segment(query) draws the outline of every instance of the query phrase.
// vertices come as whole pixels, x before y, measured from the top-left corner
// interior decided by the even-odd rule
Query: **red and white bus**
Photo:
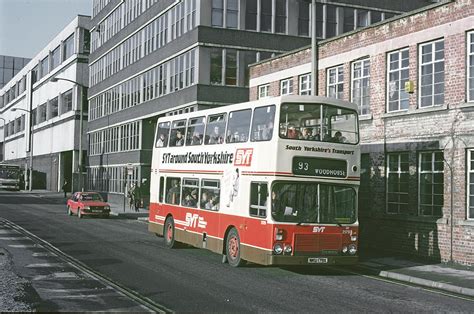
[[[165,237],[166,246],[171,247],[180,242],[222,254],[230,265],[238,266],[247,261],[264,265],[353,264],[357,262],[358,234],[357,199],[360,176],[360,156],[357,107],[351,103],[319,96],[283,96],[178,115],[158,118],[152,161],[149,231]]]

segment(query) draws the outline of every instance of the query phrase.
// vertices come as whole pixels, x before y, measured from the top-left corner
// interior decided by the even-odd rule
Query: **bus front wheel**
[[[244,261],[240,256],[240,238],[238,232],[235,228],[232,228],[229,232],[227,237],[226,244],[226,250],[227,260],[230,266],[237,267],[244,265]]]
[[[164,229],[164,233],[165,245],[169,248],[173,248],[175,245],[175,232],[174,221],[172,217],[168,217],[165,222]]]

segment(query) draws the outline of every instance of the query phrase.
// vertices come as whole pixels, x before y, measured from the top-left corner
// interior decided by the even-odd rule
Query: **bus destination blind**
[[[293,159],[292,169],[292,173],[296,175],[317,176],[326,177],[345,178],[347,175],[347,165],[346,161],[342,160],[338,160],[321,158],[307,157],[303,157],[295,156]]]

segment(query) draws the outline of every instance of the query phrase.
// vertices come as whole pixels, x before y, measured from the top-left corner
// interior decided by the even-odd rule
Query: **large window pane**
[[[271,197],[272,207],[272,216],[274,220],[284,222],[315,223],[353,223],[356,219],[356,194],[354,189],[350,187],[331,185],[297,182],[278,182],[273,185]]]
[[[209,116],[206,129],[205,144],[221,144],[224,142],[226,122],[226,114],[218,114]]]
[[[226,49],[226,63],[225,80],[225,84],[234,86],[237,85],[237,52],[236,50]]]
[[[264,32],[271,32],[272,16],[272,0],[261,0],[261,4],[260,25],[260,30]]]
[[[246,3],[246,10],[245,29],[248,30],[256,30],[257,28],[257,12],[258,12],[257,8],[257,4],[258,4],[256,0],[247,0]]]
[[[251,137],[252,135],[251,141],[267,141],[272,139],[274,124],[275,106],[266,106],[264,107],[255,108],[252,123],[252,130]]]
[[[211,84],[222,84],[222,49],[213,49],[214,50],[211,50],[210,60],[211,58],[210,80]]]
[[[420,153],[419,164],[419,209],[420,215],[441,216],[442,212],[444,193],[444,158],[442,152],[425,152]]]
[[[370,113],[370,95],[369,91],[370,83],[370,60],[366,59],[352,63],[352,87],[351,100],[358,105],[359,113],[361,115],[365,115]]]
[[[429,107],[444,104],[444,41],[442,40],[441,40],[421,45],[420,50],[421,57],[420,68],[420,107]]]
[[[252,111],[249,109],[245,109],[247,110],[235,111],[229,113],[229,118],[227,130],[226,141],[227,143],[231,143],[246,142],[248,139]]]

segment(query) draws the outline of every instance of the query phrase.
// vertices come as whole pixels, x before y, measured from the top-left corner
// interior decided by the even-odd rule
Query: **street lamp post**
[[[33,179],[33,131],[32,116],[32,112],[29,110],[21,108],[12,108],[11,112],[18,111],[16,110],[27,112],[29,115],[29,144],[29,174],[28,189],[31,193],[32,189]]]
[[[312,0],[312,31],[311,35],[312,57],[312,83],[313,81],[312,87],[313,95],[317,96],[318,94],[318,61],[319,57],[318,55],[317,30],[317,24],[316,20],[317,12],[316,0]]]
[[[312,95],[318,96],[318,62],[319,56],[317,34],[317,23],[316,19],[317,13],[317,9],[316,0],[303,0],[306,2],[311,4],[311,61],[312,65],[311,69],[311,79],[312,85],[311,83]]]
[[[5,131],[4,132],[3,138],[2,153],[2,160],[0,160],[1,161],[3,161],[5,158]],[[4,121],[3,122],[3,128],[5,129],[6,124],[6,120],[4,118],[0,117],[0,120]]]
[[[82,177],[83,151],[82,147],[83,135],[83,111],[84,107],[83,105],[84,91],[87,87],[73,80],[67,79],[68,78],[53,77],[52,79],[51,77],[51,82],[56,82],[60,80],[67,81],[72,83],[80,87],[81,88],[80,99],[80,110],[79,143],[79,150],[78,165],[79,171],[78,186],[78,190],[81,191],[83,190],[82,185]]]

